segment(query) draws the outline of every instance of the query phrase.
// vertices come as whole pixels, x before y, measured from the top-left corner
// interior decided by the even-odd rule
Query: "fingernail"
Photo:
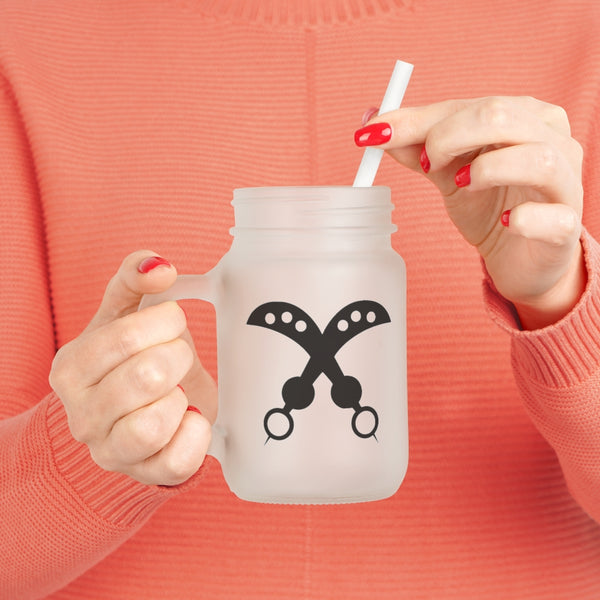
[[[420,155],[419,160],[422,170],[426,173],[428,173],[431,167],[430,161],[427,154],[425,146],[425,144],[422,148]]]
[[[458,170],[455,176],[455,182],[458,188],[468,186],[471,182],[470,169],[472,165],[468,164]]]
[[[374,123],[356,131],[354,137],[356,145],[360,147],[369,146],[375,146],[383,144],[391,140],[392,132],[391,126],[387,123]]]
[[[361,123],[364,127],[368,121],[376,115],[377,115],[379,111],[379,107],[372,107],[370,108],[369,108],[364,112],[361,121]]]
[[[201,415],[202,415],[201,411],[196,407],[192,405],[188,405],[187,409],[185,410],[195,412]]]
[[[185,395],[185,391],[183,387],[179,384],[177,384],[177,386]]]
[[[501,218],[501,222],[503,226],[508,227],[509,225],[510,216],[511,210],[507,210],[502,213]]]
[[[145,258],[139,265],[138,268],[139,273],[145,274],[156,268],[160,266],[166,266],[170,267],[171,263],[167,260],[161,257],[157,256]]]

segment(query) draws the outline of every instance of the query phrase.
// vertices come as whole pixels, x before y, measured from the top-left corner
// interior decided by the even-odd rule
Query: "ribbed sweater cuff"
[[[184,484],[171,487],[145,485],[125,475],[106,471],[98,466],[91,458],[87,446],[74,440],[70,432],[65,411],[61,401],[55,394],[50,394],[47,398],[46,416],[47,430],[54,458],[54,463],[59,474],[81,500],[100,517],[118,527],[131,528],[140,525],[164,502],[174,495],[178,495],[196,485],[204,472],[204,466]]]
[[[543,386],[562,388],[574,386],[587,379],[600,363],[600,245],[584,230],[581,239],[588,276],[588,281],[584,293],[572,311],[557,323],[541,329],[530,331],[521,331],[514,306],[499,294],[487,273],[484,279],[484,298],[492,319],[512,336],[512,360],[524,377]]]

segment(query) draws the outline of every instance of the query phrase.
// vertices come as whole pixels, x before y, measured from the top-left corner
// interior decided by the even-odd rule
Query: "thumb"
[[[140,250],[129,255],[124,260],[116,273],[108,283],[103,299],[97,312],[88,326],[88,330],[92,329],[136,311],[143,295],[163,292],[173,284],[177,276],[177,271],[168,260],[149,250]]]

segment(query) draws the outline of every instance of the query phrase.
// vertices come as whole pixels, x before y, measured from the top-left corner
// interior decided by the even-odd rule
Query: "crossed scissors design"
[[[293,304],[285,302],[269,302],[261,305],[252,312],[246,323],[277,331],[295,341],[309,354],[310,358],[301,375],[287,380],[282,387],[282,396],[285,404],[284,408],[274,408],[268,411],[264,418],[264,427],[269,439],[283,440],[290,436],[295,425],[290,411],[307,408],[313,401],[315,396],[314,383],[322,372],[331,382],[331,397],[334,403],[341,408],[351,408],[355,411],[352,420],[352,429],[357,436],[363,438],[374,437],[379,423],[379,416],[373,407],[360,405],[362,390],[360,382],[354,377],[344,374],[335,357],[340,348],[346,343],[360,333],[375,326],[392,321],[384,306],[374,301],[360,300],[349,304],[341,309],[329,322],[323,332],[306,312]],[[282,415],[287,421],[287,429],[276,433],[269,424],[275,415]],[[369,429],[360,431],[358,417],[368,412],[372,417]]]

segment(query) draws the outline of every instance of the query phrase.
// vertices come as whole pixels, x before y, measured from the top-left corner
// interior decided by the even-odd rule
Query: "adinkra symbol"
[[[283,385],[282,394],[285,406],[281,408],[274,408],[267,412],[264,418],[264,427],[269,439],[283,440],[290,436],[294,427],[291,411],[307,408],[313,401],[315,396],[314,383],[322,372],[331,380],[331,397],[334,403],[341,408],[351,408],[355,411],[352,420],[352,430],[360,438],[374,437],[379,423],[378,414],[371,406],[360,406],[362,391],[360,382],[354,377],[344,374],[334,356],[344,344],[365,330],[391,321],[389,314],[382,305],[374,301],[363,300],[351,303],[340,310],[330,321],[322,333],[310,316],[297,306],[286,302],[268,302],[256,308],[249,317],[247,323],[276,331],[292,339],[308,353],[310,358],[301,375],[287,380]],[[359,428],[359,415],[371,414],[371,419],[361,419],[369,424],[367,430]],[[273,422],[280,422],[283,415],[287,428],[282,431],[274,427]]]

